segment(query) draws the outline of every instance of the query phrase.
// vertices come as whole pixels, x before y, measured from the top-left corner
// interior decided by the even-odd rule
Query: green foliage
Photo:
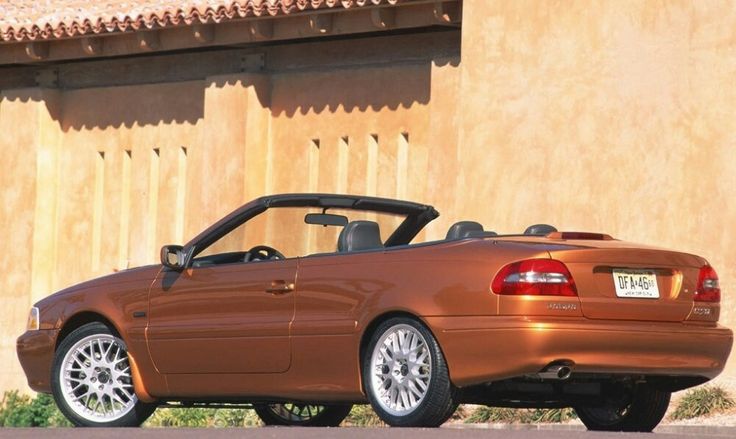
[[[355,427],[370,427],[385,426],[386,424],[382,422],[378,416],[373,410],[370,405],[355,405],[348,416],[341,425]]]
[[[530,410],[528,423],[563,423],[577,418],[576,412],[571,408],[564,408],[560,409],[536,409]]]
[[[462,422],[471,414],[472,408],[468,406],[464,405],[459,405],[458,407],[447,422]]]
[[[474,410],[464,420],[465,423],[502,423],[506,424],[521,423],[559,423],[578,418],[572,408],[554,409],[517,409],[498,407],[488,407],[482,406]]]
[[[482,406],[475,409],[464,421],[466,423],[510,423],[519,422],[519,417],[518,410],[507,408]]]
[[[2,401],[0,401],[0,427],[37,427],[60,426],[71,426],[58,409],[52,397],[47,394],[39,394],[34,398],[21,394],[16,390],[14,391],[6,391],[3,395]]]
[[[730,396],[723,388],[716,386],[702,386],[688,391],[679,402],[676,408],[669,418],[675,420],[682,420],[711,415],[728,410],[736,406],[733,399]]]
[[[147,427],[248,427],[263,425],[254,410],[238,409],[185,408],[160,408],[143,424]]]

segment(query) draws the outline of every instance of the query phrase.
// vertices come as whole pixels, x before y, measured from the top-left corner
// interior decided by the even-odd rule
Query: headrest
[[[523,235],[536,236],[545,236],[553,232],[557,232],[556,228],[550,225],[544,224],[537,224],[528,227],[525,231]]]
[[[383,246],[380,235],[380,230],[379,226],[376,222],[368,221],[354,221],[347,224],[343,229],[338,238],[338,252],[350,252],[382,248]]]
[[[460,239],[468,237],[474,233],[483,232],[483,226],[477,222],[471,221],[462,221],[454,224],[450,227],[448,231],[446,236],[446,240],[451,240]]]

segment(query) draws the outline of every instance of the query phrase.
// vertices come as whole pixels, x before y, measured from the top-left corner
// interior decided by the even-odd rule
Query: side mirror
[[[184,251],[182,246],[178,245],[167,245],[162,247],[160,255],[162,264],[166,267],[176,271],[182,271],[186,265],[186,254]]]

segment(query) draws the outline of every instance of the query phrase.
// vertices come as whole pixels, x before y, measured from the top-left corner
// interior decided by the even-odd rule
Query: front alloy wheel
[[[380,324],[374,333],[364,357],[363,376],[367,394],[373,408],[382,420],[392,426],[417,427],[437,427],[446,421],[457,408],[455,390],[449,379],[448,369],[439,346],[432,334],[425,326],[413,319],[402,317],[390,319]]]
[[[62,413],[76,426],[138,426],[154,412],[155,406],[140,402],[135,396],[126,346],[123,340],[112,333],[108,327],[100,323],[90,323],[75,330],[61,342],[55,356],[52,375],[52,389],[55,400]]]
[[[278,404],[255,405],[254,409],[265,425],[317,427],[336,427],[346,418],[352,409],[352,405],[317,405],[290,403],[276,403]]]

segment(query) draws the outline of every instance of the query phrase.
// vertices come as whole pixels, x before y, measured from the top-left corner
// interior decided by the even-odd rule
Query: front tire
[[[94,322],[78,327],[62,340],[55,354],[52,370],[51,383],[54,399],[61,412],[76,426],[87,427],[133,427],[141,425],[155,410],[156,405],[140,402],[134,392],[130,366],[125,342],[102,323]]]
[[[632,432],[651,432],[660,422],[663,418],[669,405],[671,392],[658,390],[643,383],[633,388],[632,392],[623,399],[609,400],[603,407],[575,407],[575,411],[588,430],[603,431]]]
[[[363,357],[363,380],[367,396],[374,410],[387,425],[401,427],[439,427],[454,413],[458,406],[455,387],[450,383],[448,368],[438,343],[430,331],[421,323],[413,319],[405,317],[395,317],[381,323],[374,332]]]
[[[352,405],[331,405],[325,406],[304,404],[286,403],[280,404],[255,405],[254,410],[265,425],[286,426],[319,427],[337,427],[348,415],[352,409]]]

